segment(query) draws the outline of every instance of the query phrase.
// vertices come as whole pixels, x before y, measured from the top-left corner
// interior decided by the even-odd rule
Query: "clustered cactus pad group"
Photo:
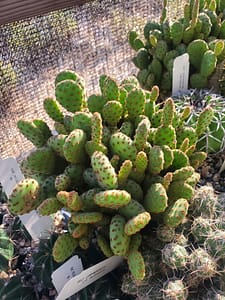
[[[224,12],[225,6],[223,1],[209,0],[211,1],[197,0],[190,0],[184,6],[183,14],[180,18],[170,21],[167,17],[167,0],[164,0],[164,6],[161,17],[159,22],[153,21],[148,21],[143,30],[143,34],[140,34],[134,30],[129,33],[129,45],[137,52],[132,61],[139,70],[137,77],[142,87],[146,89],[151,89],[154,85],[158,85],[162,94],[168,94],[172,89],[173,64],[175,58],[185,53],[189,54],[190,67],[189,88],[205,88],[209,87],[209,80],[215,71],[218,64],[224,60],[225,56],[224,37],[225,39],[225,23]]]
[[[54,244],[52,254],[55,262],[63,262],[78,248],[87,249],[95,237],[99,248],[106,257],[117,255],[124,257],[132,277],[134,281],[141,284],[148,280],[149,264],[145,246],[146,231],[151,238],[155,222],[161,229],[159,235],[168,239],[185,220],[191,207],[196,185],[200,176],[196,170],[206,158],[207,153],[195,150],[197,139],[206,131],[213,118],[213,109],[207,106],[191,126],[186,125],[185,121],[191,113],[191,107],[187,106],[177,113],[173,98],[168,98],[163,105],[156,104],[160,89],[154,85],[150,92],[142,89],[135,77],[127,78],[120,83],[106,75],[102,75],[99,81],[101,94],[87,97],[83,79],[73,71],[66,70],[58,74],[55,81],[55,99],[48,99],[43,102],[48,115],[55,123],[54,131],[50,130],[46,122],[34,121],[18,121],[18,128],[36,147],[20,164],[25,177],[14,189],[8,201],[9,208],[13,214],[23,214],[35,209],[42,215],[52,215],[64,207],[70,214],[67,231],[59,236]],[[174,249],[168,248],[163,257],[175,269],[179,266],[185,266],[187,250],[175,245]],[[165,295],[174,293],[169,290],[178,287],[186,294],[181,281],[166,284]],[[44,141],[39,143],[41,135]],[[218,244],[222,239],[218,235]],[[68,111],[63,113],[62,107]]]

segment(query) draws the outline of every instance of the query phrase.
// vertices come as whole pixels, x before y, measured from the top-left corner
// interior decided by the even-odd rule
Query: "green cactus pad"
[[[161,61],[155,57],[153,57],[153,61],[152,59],[150,66],[149,64],[148,71],[149,69],[150,73],[147,78],[146,83],[147,87],[151,89],[154,85],[159,83],[161,78],[162,78],[163,66]]]
[[[12,214],[22,214],[30,212],[34,207],[35,209],[35,205],[38,200],[40,189],[38,182],[35,179],[31,178],[25,178],[27,179],[22,179],[15,187],[9,197],[8,203],[9,205],[9,209]]]
[[[182,40],[183,36],[183,31],[184,29],[183,24],[178,21],[174,21],[171,25],[170,30],[170,34],[172,41],[173,45],[176,46],[180,44]]]
[[[185,138],[182,142],[179,148],[179,149],[185,153],[187,153],[187,152],[189,149],[189,139],[187,138]]]
[[[71,185],[74,187],[79,187],[83,182],[83,175],[85,168],[86,167],[82,164],[69,164],[64,170],[64,174],[70,177],[71,181]]]
[[[129,248],[130,241],[130,237],[125,234],[124,229],[124,228],[126,221],[123,217],[119,215],[116,215],[112,217],[110,225],[110,247],[114,255],[125,256]]]
[[[190,76],[190,84],[191,88],[201,89],[203,88],[207,88],[209,84],[208,81],[207,77],[203,76],[199,73],[195,73]]]
[[[51,197],[54,197],[56,195],[57,191],[55,188],[55,181],[56,175],[50,175],[52,176],[48,176],[44,181],[41,186],[42,188],[42,194],[44,199]]]
[[[129,160],[125,160],[120,167],[118,174],[118,182],[119,186],[122,186],[127,180],[129,175],[130,175],[132,169],[132,165],[133,166],[131,161]]]
[[[131,219],[128,220],[124,227],[125,234],[126,234],[129,236],[135,234],[141,230],[150,222],[151,218],[150,214],[149,213],[145,211],[146,212],[142,212],[135,216]]]
[[[171,182],[172,182],[173,178],[173,174],[172,172],[168,172],[164,175],[162,183],[163,187],[164,185],[165,190],[168,190],[169,187]]]
[[[53,150],[56,154],[62,157],[64,157],[64,155],[63,146],[67,137],[67,135],[63,134],[59,134],[50,137],[47,142],[47,146]]]
[[[121,118],[123,113],[123,107],[120,102],[115,100],[110,100],[112,101],[108,101],[103,107],[102,111],[102,115],[104,120],[108,125],[113,127],[117,125]]]
[[[158,174],[163,170],[164,160],[164,154],[162,148],[158,146],[154,146],[150,149],[149,154],[149,164],[148,169],[150,173],[154,174]]]
[[[185,167],[190,165],[188,156],[179,149],[173,149],[173,153],[174,157],[173,162],[171,168],[175,170],[180,168]]]
[[[45,98],[44,101],[43,105],[46,112],[50,118],[56,122],[58,122],[63,124],[64,116],[60,106],[58,102],[52,98]]]
[[[141,186],[133,180],[132,179],[128,179],[125,183],[121,188],[122,188],[127,191],[131,195],[132,199],[134,199],[140,202],[143,200],[143,191]]]
[[[146,170],[148,166],[148,159],[147,154],[143,151],[141,151],[137,153],[136,159],[134,163],[135,167],[135,170],[136,168],[137,172],[139,172],[144,174],[144,173]]]
[[[128,93],[126,100],[126,106],[128,113],[128,117],[132,120],[134,120],[137,116],[142,114],[144,113],[145,103],[145,94],[143,90],[138,88],[134,88],[133,90]]]
[[[118,212],[124,217],[127,219],[130,219],[134,217],[140,213],[145,212],[145,209],[142,204],[137,201],[133,199],[131,199],[131,201],[126,205],[120,208],[119,208]]]
[[[69,188],[71,184],[71,180],[69,176],[63,173],[64,174],[59,174],[55,179],[55,189],[58,191],[65,190],[69,189]]]
[[[55,87],[59,82],[70,79],[71,80],[75,82],[83,83],[81,82],[83,82],[83,78],[80,76],[75,72],[71,70],[64,70],[60,72],[59,72],[56,77],[55,80]]]
[[[138,232],[138,233],[132,235],[131,237],[129,249],[129,252],[133,250],[138,250],[141,245],[142,241],[142,237],[141,233]]]
[[[119,130],[122,133],[129,137],[131,137],[133,135],[134,131],[134,126],[132,122],[128,121],[124,121],[121,126]]]
[[[128,255],[127,261],[128,263],[129,269],[131,273],[135,280],[140,281],[144,279],[145,275],[145,264],[144,259],[141,253],[142,252],[140,252],[136,250],[131,250]]]
[[[173,161],[173,157],[174,158],[172,149],[170,149],[170,147],[166,145],[162,145],[161,148],[163,152],[164,158],[163,170],[164,169],[166,169],[170,167]]]
[[[118,187],[118,181],[116,173],[109,160],[108,157],[101,152],[97,151],[95,151],[91,157],[91,164],[94,172],[98,181],[99,186],[105,189],[114,189]]]
[[[108,191],[103,191],[96,194],[95,193],[94,200],[94,201],[98,206],[113,209],[117,209],[126,205],[130,202],[131,198],[131,196],[127,191],[123,190],[106,190]]]
[[[184,181],[190,177],[194,174],[194,168],[190,166],[186,166],[188,167],[184,167],[177,170],[173,172],[173,181],[179,180],[183,180]]]
[[[86,168],[83,173],[83,177],[84,181],[88,186],[90,188],[94,188],[99,187],[98,181],[96,176],[92,168]]]
[[[165,102],[163,109],[162,120],[162,124],[163,126],[168,127],[170,125],[172,125],[173,120],[175,112],[175,107],[174,102],[172,98],[168,98]]]
[[[131,138],[130,138],[121,132],[117,132],[113,134],[112,133],[110,140],[110,146],[113,153],[119,155],[120,159],[123,161],[127,159],[133,161],[135,160],[137,152],[137,150]]]
[[[94,197],[95,195],[96,194],[102,190],[99,188],[94,188],[89,190],[88,190],[83,193],[80,195],[83,205],[83,210],[86,211],[96,211],[98,207],[94,201]]]
[[[63,124],[65,128],[67,131],[67,132],[71,132],[73,130],[72,123],[72,119],[73,119],[71,115],[66,115],[64,116],[64,120]]]
[[[69,234],[65,234],[58,236],[54,244],[52,252],[53,257],[56,262],[63,262],[72,255],[74,251],[77,247],[78,245],[78,241],[75,239]]]
[[[62,203],[55,197],[51,197],[44,200],[37,208],[38,213],[43,216],[48,216],[55,213],[63,207]]]
[[[84,99],[84,91],[80,84],[72,80],[67,80],[61,81],[56,85],[55,92],[56,99],[64,108],[73,113],[81,110],[83,105]]]
[[[166,127],[162,125],[156,129],[156,131],[154,135],[154,144],[157,145],[166,145],[173,149],[176,147],[176,132],[174,128],[170,125]]]
[[[164,187],[161,183],[155,183],[151,185],[146,194],[144,200],[144,206],[147,211],[151,213],[160,213],[165,211],[168,205],[168,199],[166,191]]]
[[[110,257],[113,256],[113,253],[110,247],[110,245],[109,241],[106,240],[101,234],[97,234],[97,239],[96,237],[97,244],[100,249],[102,252],[106,257]]]
[[[96,112],[94,114],[93,112],[92,119],[91,134],[91,138],[93,142],[100,144],[101,144],[103,136],[103,131],[102,118],[100,113]]]
[[[73,129],[82,129],[86,134],[88,138],[89,139],[91,135],[92,117],[92,114],[87,112],[85,112],[77,111],[73,116],[72,123],[71,125]]]
[[[145,118],[139,123],[136,129],[134,137],[134,144],[137,150],[140,151],[144,150],[149,134],[150,128],[151,125],[149,120],[147,119],[149,118]]]
[[[17,126],[21,133],[30,141],[37,147],[43,147],[46,143],[48,139],[51,135],[51,132],[48,126],[44,121],[36,119],[37,120],[30,121],[26,121],[21,119],[17,122]]]
[[[154,56],[161,61],[163,61],[166,54],[168,50],[168,46],[166,42],[167,41],[161,40],[159,40],[156,45],[154,53]]]
[[[94,95],[90,95],[87,100],[88,107],[89,111],[93,113],[96,112],[102,113],[103,106],[106,104],[107,100],[101,95],[97,95],[93,94]]]
[[[186,126],[180,128],[177,128],[176,132],[177,142],[177,148],[181,148],[180,147],[185,138],[188,138],[190,146],[196,143],[198,138],[196,132],[194,128]]]
[[[87,138],[86,134],[83,130],[79,129],[74,129],[67,137],[63,146],[64,155],[67,161],[75,164],[76,163],[80,163],[84,162],[86,158],[85,151],[85,144],[87,140]]]
[[[208,45],[206,41],[199,39],[195,39],[197,40],[194,40],[189,44],[187,48],[187,52],[189,55],[190,62],[197,70],[201,70],[200,69],[202,58],[205,52],[209,49]]]
[[[187,179],[186,182],[188,184],[194,188],[195,188],[196,184],[199,182],[201,175],[199,173],[195,172],[192,176]]]
[[[103,96],[107,101],[115,100],[119,100],[119,88],[117,83],[115,79],[108,77],[110,76],[105,76],[105,78],[102,82],[102,88],[101,88]]]
[[[138,50],[136,54],[136,64],[138,67],[138,68],[142,70],[142,69],[146,69],[148,66],[150,62],[150,57],[148,52],[147,49],[143,48],[142,48],[138,49]]]
[[[102,220],[103,216],[103,214],[99,212],[75,212],[77,213],[73,213],[71,217],[72,221],[76,224],[89,224],[96,223]]]
[[[187,200],[183,198],[181,198],[177,200],[167,208],[164,214],[164,224],[168,226],[169,227],[176,227],[180,224],[181,224],[187,214],[189,205]]]
[[[211,123],[214,116],[214,112],[212,107],[208,106],[204,109],[203,109],[199,116],[196,127],[196,133],[199,138],[207,129],[207,128],[210,124]]]
[[[197,151],[193,153],[189,156],[190,164],[194,169],[198,169],[200,167],[207,157],[207,153],[205,152],[199,151]]]
[[[64,124],[57,122],[55,122],[53,128],[57,133],[57,134],[61,134],[66,135],[68,134],[68,130],[66,128]]]
[[[35,150],[31,152],[28,156],[23,162],[26,168],[30,170],[33,173],[37,173],[49,175],[53,174],[55,170],[56,164],[56,158],[55,154],[50,148],[46,147],[42,147]]]
[[[72,231],[71,234],[73,237],[74,238],[79,238],[87,234],[88,230],[88,224],[74,224],[75,226]]]
[[[68,194],[68,199],[66,204],[68,208],[72,210],[73,211],[78,211],[82,209],[83,207],[83,203],[81,199],[81,198],[76,191],[70,191]]]

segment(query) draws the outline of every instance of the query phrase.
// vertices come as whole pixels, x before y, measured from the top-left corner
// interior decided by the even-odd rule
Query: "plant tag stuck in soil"
[[[24,177],[15,158],[11,157],[9,157],[9,158],[1,160],[0,161],[0,181],[2,185],[3,189],[7,196],[8,198],[17,183],[24,178]]]
[[[51,235],[53,224],[53,220],[54,219],[49,216],[41,216],[34,210],[29,213],[22,215],[19,216],[21,221],[24,225],[34,241],[37,241],[42,238],[47,238]]]
[[[185,54],[179,56],[174,59],[173,68],[172,90],[172,95],[175,95],[179,93],[182,93],[188,90],[189,72],[189,56],[186,52]]]
[[[75,255],[67,261],[61,266],[54,271],[51,276],[52,277],[52,281],[58,293],[62,290],[64,285],[72,278],[76,276],[82,272],[83,271],[83,267],[81,259],[76,255]]]
[[[123,258],[119,256],[113,256],[109,258],[108,258],[97,264],[83,271],[78,275],[75,276],[68,280],[58,294],[56,300],[64,300],[75,294],[84,288],[105,275],[110,272],[117,267],[123,262]],[[60,277],[62,276],[60,272]],[[53,272],[52,276],[55,273]]]

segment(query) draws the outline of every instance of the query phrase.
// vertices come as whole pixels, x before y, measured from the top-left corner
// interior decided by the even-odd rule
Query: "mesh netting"
[[[103,1],[92,1],[78,7],[52,12],[48,14],[5,25],[0,27],[0,136],[1,140],[0,147],[0,157],[4,158],[10,156],[17,157],[32,148],[32,144],[25,139],[19,132],[15,123],[22,118],[29,120],[37,117],[50,122],[43,109],[43,99],[48,96],[54,96],[54,88],[53,84],[56,73],[64,69],[73,69],[85,78],[88,95],[98,91],[98,79],[101,74],[109,74],[120,81],[129,75],[138,73],[131,60],[134,54],[127,41],[128,32],[134,28],[142,30],[147,20],[158,20],[161,13],[163,1],[151,0],[137,1],[139,0],[119,1],[105,0]],[[178,17],[182,10],[184,0],[170,0],[168,7],[168,13],[170,18]]]

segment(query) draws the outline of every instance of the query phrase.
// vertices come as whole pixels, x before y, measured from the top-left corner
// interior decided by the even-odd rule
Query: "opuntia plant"
[[[192,200],[199,177],[197,170],[206,157],[206,153],[195,149],[198,134],[205,132],[213,117],[213,109],[207,109],[201,113],[194,124],[188,127],[184,122],[192,109],[186,107],[178,112],[172,98],[167,98],[163,106],[156,104],[160,89],[155,85],[150,92],[142,89],[134,77],[127,78],[120,84],[108,75],[101,75],[99,82],[101,93],[87,97],[82,78],[73,71],[64,71],[56,76],[56,98],[44,100],[44,106],[49,116],[55,121],[52,135],[39,145],[33,137],[32,129],[26,136],[35,140],[36,148],[20,163],[25,177],[14,189],[8,200],[9,208],[14,215],[23,214],[35,209],[41,215],[52,215],[63,208],[69,215],[67,225],[54,242],[51,254],[56,264],[62,263],[78,251],[87,251],[96,240],[96,246],[104,257],[109,257],[113,255],[122,256],[127,264],[130,278],[142,286],[158,270],[146,248],[148,241],[155,233],[155,228],[157,224],[156,245],[154,240],[151,246],[157,261],[164,268],[182,272],[188,265],[189,248],[187,249],[185,236],[176,232],[188,217],[189,207],[192,207]],[[179,281],[165,285],[164,297],[170,297],[173,289],[180,287],[179,295],[186,295],[186,284]],[[170,252],[162,250],[162,255],[157,250],[167,249],[166,242],[174,246]],[[60,105],[68,111],[68,115],[60,110]],[[161,287],[159,294],[163,295]]]
[[[205,88],[210,87],[212,75],[216,73],[216,67],[225,59],[225,51],[224,44],[225,30],[224,5],[219,1],[213,1],[189,0],[184,6],[183,11],[178,18],[171,20],[167,14],[168,1],[163,1],[164,5],[159,22],[149,20],[145,25],[141,33],[134,30],[129,31],[128,41],[131,47],[136,53],[132,60],[134,64],[138,69],[137,78],[142,87],[150,91],[154,85],[158,85],[162,96],[170,94],[173,86],[173,71],[174,61],[179,55],[188,54],[190,65],[188,86],[191,88]]]

